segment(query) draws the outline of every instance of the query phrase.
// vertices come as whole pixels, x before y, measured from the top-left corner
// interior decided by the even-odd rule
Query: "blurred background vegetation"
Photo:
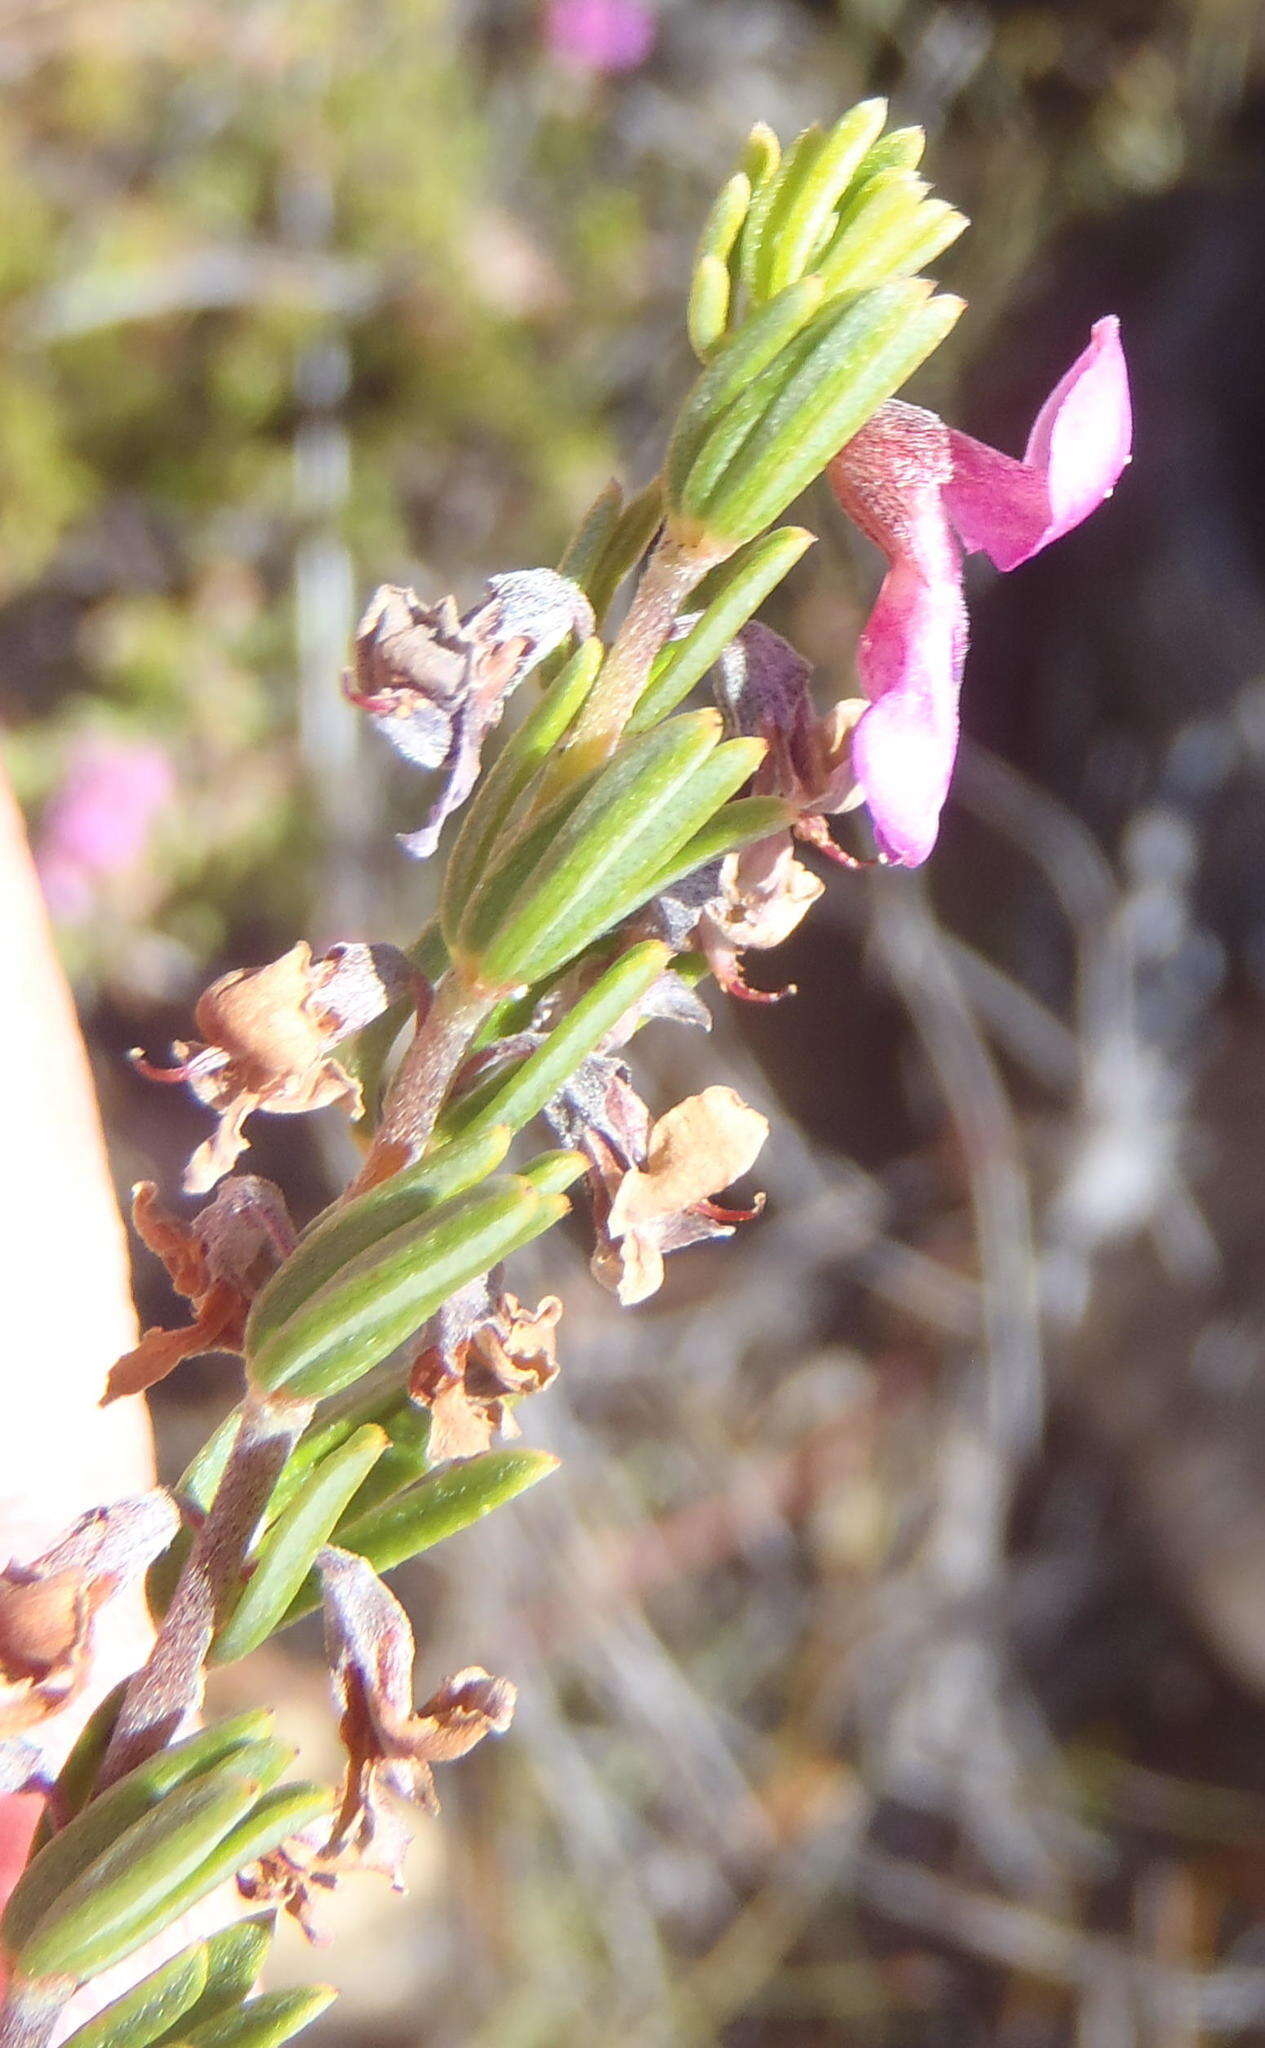
[[[1119,311],[1136,380],[1139,455],[1112,507],[1015,579],[980,579],[964,715],[972,741],[930,876],[840,877],[784,960],[798,1003],[719,1019],[711,1047],[656,1029],[646,1041],[662,1103],[722,1072],[775,1115],[766,1216],[733,1248],[684,1255],[655,1306],[620,1316],[586,1279],[582,1236],[548,1245],[518,1278],[565,1294],[564,1377],[523,1420],[566,1464],[545,1487],[402,1576],[419,1625],[419,1683],[476,1659],[520,1682],[516,1730],[454,1774],[403,1905],[365,1877],[332,1904],[333,1956],[286,1953],[278,1981],[331,1975],[347,1989],[318,2038],[412,2048],[1177,2047],[1265,2041],[1265,520],[1265,27],[1258,0],[553,0],[9,0],[0,12],[0,662],[4,739],[90,1039],[121,1188],[145,1173],[172,1190],[203,1115],[136,1082],[121,1053],[180,1034],[207,978],[309,939],[409,937],[433,886],[392,844],[418,793],[340,699],[338,680],[358,608],[382,579],[473,602],[487,573],[557,559],[572,523],[612,472],[643,483],[689,371],[681,304],[700,214],[755,117],[788,134],[876,90],[929,131],[929,174],[975,225],[940,268],[973,309],[915,394],[1016,452],[1040,399],[1103,311]],[[842,695],[876,566],[821,496],[804,509],[822,535],[774,615]],[[337,1117],[261,1125],[250,1160],[312,1212],[347,1159]],[[334,1763],[314,1637],[235,1671],[227,1695],[284,1700],[316,1763]],[[216,1362],[187,1368],[158,1403],[164,1470],[173,1475],[229,1398]],[[139,1263],[142,1310],[166,1312],[153,1271]]]

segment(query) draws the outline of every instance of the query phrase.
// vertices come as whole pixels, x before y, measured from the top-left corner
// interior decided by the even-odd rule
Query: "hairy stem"
[[[310,1419],[315,1403],[249,1395],[243,1403],[240,1427],[213,1502],[194,1541],[149,1658],[131,1682],[97,1782],[103,1789],[174,1739],[184,1718],[202,1704],[206,1657],[217,1626],[241,1586],[244,1565],[262,1513],[282,1467]]]
[[[496,992],[473,990],[451,971],[438,982],[430,1009],[421,1021],[390,1089],[372,1147],[359,1174],[346,1191],[350,1197],[377,1183],[422,1153],[429,1139],[448,1090],[477,1030],[497,1000]]]
[[[574,765],[577,772],[585,772],[610,755],[645,688],[653,662],[665,644],[686,598],[714,563],[713,557],[666,534],[650,559],[631,606],[562,756]]]

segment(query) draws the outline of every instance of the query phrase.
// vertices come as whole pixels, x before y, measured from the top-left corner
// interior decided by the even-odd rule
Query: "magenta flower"
[[[1002,571],[1014,568],[1083,521],[1112,491],[1130,456],[1132,426],[1128,380],[1115,317],[1096,322],[1088,346],[1043,404],[1021,462],[946,426],[936,415],[894,400],[884,405],[830,464],[829,479],[842,508],[888,557],[889,569],[857,648],[858,679],[870,703],[853,732],[853,768],[884,857],[911,867],[925,861],[935,842],[958,744],[958,700],[969,632],[961,579],[963,552],[984,551]]]
[[[47,806],[34,852],[47,903],[56,916],[70,920],[90,914],[102,883],[134,866],[145,850],[159,814],[171,803],[177,783],[168,754],[154,745],[90,738],[79,743],[61,784]]]
[[[647,59],[655,41],[656,21],[653,9],[637,0],[551,0],[545,11],[545,41],[552,56],[570,68],[598,75],[622,73],[636,69]]]

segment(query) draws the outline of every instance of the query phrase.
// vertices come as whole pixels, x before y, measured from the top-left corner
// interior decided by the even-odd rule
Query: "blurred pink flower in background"
[[[155,745],[91,737],[78,742],[61,783],[46,807],[35,845],[36,865],[49,909],[60,919],[81,919],[92,910],[102,884],[132,867],[144,852],[158,818],[174,797],[177,779],[166,751]]]
[[[596,74],[613,74],[634,70],[648,58],[655,40],[657,24],[654,9],[636,0],[550,0],[545,10],[544,31],[547,48],[555,59],[573,69]]]

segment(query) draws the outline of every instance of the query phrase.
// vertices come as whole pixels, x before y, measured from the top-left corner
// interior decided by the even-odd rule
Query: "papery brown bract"
[[[194,1321],[178,1330],[152,1328],[111,1368],[102,1405],[152,1387],[168,1375],[183,1359],[211,1351],[242,1352],[248,1311],[257,1295],[294,1248],[295,1234],[283,1194],[272,1182],[253,1176],[232,1176],[222,1184],[213,1201],[187,1223],[159,1206],[155,1184],[143,1181],[133,1190],[133,1222],[144,1244],[162,1260],[176,1290],[193,1304]]]
[[[348,1759],[338,1811],[323,1857],[383,1869],[401,1889],[403,1858],[415,1826],[415,1808],[432,1815],[438,1811],[432,1767],[463,1757],[489,1733],[502,1733],[511,1723],[517,1694],[513,1683],[473,1666],[448,1678],[418,1711],[412,1705],[414,1642],[407,1614],[364,1558],[331,1545],[320,1552],[316,1561],[323,1588],[327,1655],[341,1716],[340,1734]]]

